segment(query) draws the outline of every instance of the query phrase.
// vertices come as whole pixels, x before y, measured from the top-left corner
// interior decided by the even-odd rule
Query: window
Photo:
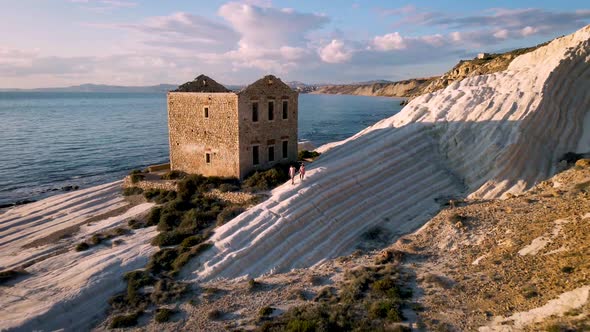
[[[282,144],[282,157],[286,159],[287,157],[288,159],[288,141],[283,141]]]
[[[259,103],[255,102],[253,103],[252,104],[252,121],[254,122],[258,122],[258,104]]]
[[[268,149],[268,161],[270,162],[274,161],[274,146],[269,146]]]
[[[286,100],[285,99],[282,103],[282,118],[284,119],[288,119],[288,101]]]
[[[253,157],[253,165],[258,165],[259,163],[259,146],[254,146],[252,147]]]
[[[205,155],[205,159],[207,164],[211,163],[211,155],[210,153],[206,153]]]
[[[268,104],[268,120],[270,121],[274,120],[274,103],[273,101],[269,101]]]
[[[205,118],[209,118],[209,107],[204,107],[204,116]]]

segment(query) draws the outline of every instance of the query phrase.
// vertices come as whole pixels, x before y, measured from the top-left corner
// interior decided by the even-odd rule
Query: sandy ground
[[[553,325],[583,330],[580,326],[590,327],[590,303],[588,299],[590,267],[590,220],[584,216],[590,211],[590,195],[575,186],[590,181],[590,168],[581,170],[571,169],[519,196],[501,201],[469,201],[463,206],[443,211],[418,232],[403,238],[394,247],[408,253],[405,265],[415,271],[417,283],[423,295],[417,300],[425,307],[421,315],[422,324],[429,330],[443,329],[456,330],[505,331],[544,330]],[[554,183],[560,183],[559,190],[554,187]]]

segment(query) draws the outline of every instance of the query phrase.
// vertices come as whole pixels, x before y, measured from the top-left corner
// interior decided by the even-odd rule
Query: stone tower
[[[269,75],[260,79],[238,92],[232,92],[206,75],[200,75],[194,81],[183,84],[176,90],[168,93],[168,120],[171,169],[208,176],[218,176],[242,178],[253,171],[269,168],[276,164],[293,162],[297,161],[298,93],[274,76]]]

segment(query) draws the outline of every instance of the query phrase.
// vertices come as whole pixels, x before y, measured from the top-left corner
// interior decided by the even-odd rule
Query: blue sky
[[[225,84],[246,84],[269,72],[287,80],[296,80],[311,83],[331,82],[342,83],[378,79],[396,80],[435,75],[445,72],[460,59],[470,58],[480,51],[492,52],[533,45],[576,30],[590,23],[590,5],[585,1],[339,1],[252,0],[248,1],[128,0],[18,0],[4,5],[0,20],[0,88],[23,88],[65,86],[86,83],[129,85],[148,85],[162,83],[180,84],[204,73]]]

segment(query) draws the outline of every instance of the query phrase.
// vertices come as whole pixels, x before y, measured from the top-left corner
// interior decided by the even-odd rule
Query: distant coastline
[[[166,84],[162,84],[150,86],[120,86],[112,85],[90,84],[82,84],[82,85],[63,87],[46,88],[24,89],[0,89],[0,92],[49,92],[53,93],[68,92],[97,93],[143,93],[166,92],[175,89],[178,85]]]

